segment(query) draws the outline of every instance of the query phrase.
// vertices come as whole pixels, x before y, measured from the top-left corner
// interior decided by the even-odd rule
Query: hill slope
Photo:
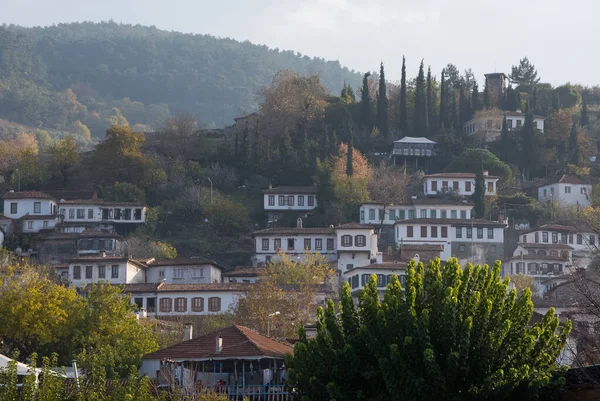
[[[216,38],[209,35],[196,35],[162,31],[154,27],[125,25],[112,22],[98,23],[85,22],[59,25],[45,28],[0,27],[0,117],[39,127],[71,129],[71,124],[78,120],[83,121],[97,136],[107,123],[124,118],[131,124],[153,124],[170,113],[189,112],[198,116],[206,126],[222,126],[228,124],[243,111],[256,110],[260,89],[269,83],[277,72],[285,69],[304,74],[319,74],[324,84],[333,92],[339,93],[345,81],[358,88],[361,75],[342,66],[338,62],[302,56],[291,51],[280,51],[246,42]]]

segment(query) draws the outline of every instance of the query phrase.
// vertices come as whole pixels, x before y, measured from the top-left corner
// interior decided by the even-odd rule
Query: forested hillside
[[[0,118],[38,128],[71,132],[83,139],[93,136],[102,137],[109,124],[126,122],[140,130],[151,128],[171,115],[186,112],[193,114],[207,127],[229,125],[241,112],[257,110],[260,90],[270,83],[277,71],[288,70],[305,75],[319,75],[327,90],[338,94],[345,82],[357,87],[360,82],[360,75],[343,67],[336,61],[328,61],[230,39],[222,39],[207,35],[194,35],[162,31],[154,27],[123,25],[112,22],[100,23],[60,24],[47,28],[0,27]]]

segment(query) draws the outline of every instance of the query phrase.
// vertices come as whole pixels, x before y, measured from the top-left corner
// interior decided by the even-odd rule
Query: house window
[[[175,298],[175,312],[186,312],[187,310],[187,298],[181,297],[177,297],[179,298]]]
[[[369,220],[375,220],[375,209],[369,209]]]
[[[386,285],[386,276],[382,274],[378,274],[377,277],[377,286],[380,287],[385,287]]]
[[[98,268],[98,278],[105,278],[106,272],[105,265],[99,265]]]
[[[441,210],[441,217],[442,219],[446,219],[447,217],[447,211],[445,210]]]
[[[200,297],[194,297],[193,299],[192,297],[191,307],[193,312],[203,312],[204,310],[204,298]]]
[[[494,192],[494,183],[492,182],[488,182],[487,185],[487,192],[492,193]]]
[[[569,244],[573,244],[573,234],[569,234]]]
[[[527,243],[527,237],[528,236],[524,235],[522,237],[522,243]]]
[[[361,222],[364,221],[364,217],[365,215],[364,210],[360,210],[360,218]]]
[[[19,205],[15,202],[13,202],[10,204],[10,208],[11,214],[16,214],[17,212],[17,205]]]
[[[124,215],[123,219],[126,220],[131,220],[131,215],[132,217],[131,210],[132,209],[126,208],[128,209],[124,209]]]
[[[571,186],[565,186],[565,194],[570,194],[571,192]]]
[[[134,214],[134,219],[137,220],[142,220],[142,209],[140,208],[136,208]]]
[[[550,256],[553,257],[558,257],[558,251],[555,250],[551,250],[550,252]]]
[[[465,210],[461,210],[460,213],[460,217],[461,219],[465,219],[467,218],[467,214]]]
[[[281,239],[279,238],[275,238],[274,241],[274,247],[275,251],[279,252],[281,249]]]
[[[288,195],[288,206],[294,206],[294,195]]]
[[[180,269],[174,269],[173,272],[173,278],[176,279],[183,279],[184,277],[184,269],[178,268]]]
[[[408,238],[412,238],[414,235],[413,230],[413,226],[407,226],[407,236]]]
[[[91,279],[93,274],[93,266],[86,266],[85,271],[85,278],[87,279]]]
[[[75,209],[69,209],[69,219],[74,219],[75,217]]]
[[[438,228],[437,226],[432,226],[431,229],[431,237],[433,238],[437,238],[437,234]]]
[[[309,195],[308,198],[308,206],[314,206],[315,201],[315,197],[313,195]]]
[[[81,278],[81,266],[74,266],[73,269],[73,279],[78,280],[82,279]]]
[[[471,239],[472,237],[472,227],[467,227],[466,230],[466,238]]]
[[[77,209],[77,219],[85,219],[85,209]]]
[[[273,195],[269,195],[268,198],[268,205],[270,206],[274,206],[275,204],[275,196]]]
[[[192,272],[194,278],[203,278],[204,276],[204,268],[194,268]]]
[[[492,228],[487,228],[487,238],[489,239],[493,239],[494,237],[494,229]]]
[[[315,241],[315,250],[319,251],[322,250],[322,239],[320,238],[316,238]]]
[[[462,238],[462,227],[456,227],[456,238]]]
[[[352,245],[352,236],[350,235],[343,235],[341,238],[342,242],[342,246],[347,247],[353,246]]]
[[[36,214],[40,214],[41,212],[41,202],[34,202],[34,213]]]
[[[31,230],[33,229],[33,221],[29,221],[27,222],[28,226],[28,229]]]
[[[160,312],[171,312],[172,310],[172,299],[170,298],[161,298],[160,300],[160,304],[159,306]]]
[[[522,121],[520,120],[516,120],[516,125],[517,129],[519,127],[521,127],[522,123]]]
[[[431,191],[436,192],[437,192],[438,184],[437,186],[437,181],[431,181]]]
[[[457,219],[457,211],[455,210],[451,210],[451,218],[453,219]]]
[[[287,249],[290,250],[294,250],[295,248],[295,239],[293,238],[288,238],[287,241]]]
[[[91,218],[92,220],[94,216],[93,213],[93,209],[88,209],[88,216],[87,218],[91,220]]]
[[[48,227],[49,222],[47,221],[43,221],[43,228],[45,229],[49,228]]]
[[[159,276],[160,278],[164,278],[165,276],[165,270],[159,270]]]
[[[333,250],[334,248],[334,239],[332,238],[328,238],[327,241],[327,250]]]
[[[583,241],[583,237],[582,234],[577,234],[577,243],[578,245],[582,245]]]
[[[355,243],[357,247],[362,247],[366,246],[366,236],[364,235],[356,235],[355,238]]]
[[[433,209],[431,210],[430,211],[430,218],[435,219],[433,218],[437,218],[437,210]]]
[[[408,218],[410,219],[414,219],[415,217],[415,210],[409,210],[408,213]]]
[[[566,244],[567,242],[567,234],[562,233],[561,236],[561,242],[562,244]]]
[[[472,182],[469,181],[465,182],[465,191],[468,192],[466,193],[471,192],[471,183]]]
[[[548,232],[542,232],[542,242],[547,243],[548,243]]]
[[[304,206],[304,197],[303,195],[299,195],[298,198],[298,206]]]
[[[392,222],[393,221],[396,219],[396,210],[392,209],[393,210],[389,210],[389,218]]]
[[[580,190],[580,194],[582,194],[582,195],[587,193],[586,189],[585,187],[581,187]]]
[[[117,265],[112,265],[111,268],[111,278],[115,279],[119,277],[119,266]]]
[[[384,209],[378,209],[378,213],[379,221],[383,221],[384,219],[385,214]]]
[[[311,239],[309,238],[305,238],[304,241],[304,249],[307,250],[311,250]]]
[[[552,232],[552,243],[556,244],[557,242],[558,244],[558,233],[554,232]]]
[[[458,192],[459,190],[459,182],[457,181],[453,181],[453,191]]]
[[[421,210],[420,211],[420,217],[423,218],[427,218],[427,210],[423,209]]]
[[[442,191],[448,191],[448,181],[442,181]]]
[[[590,234],[589,237],[589,241],[590,245],[595,245],[595,236],[594,234]]]
[[[477,230],[477,238],[479,239],[483,239],[483,229],[482,227],[478,227]]]
[[[459,252],[464,252],[465,250],[465,245],[461,244],[460,246],[459,244]]]
[[[285,206],[285,196],[283,195],[279,195],[278,198],[278,206]]]
[[[534,238],[534,242],[537,243],[539,243],[539,232],[535,232]]]
[[[420,229],[420,236],[423,238],[427,237],[427,226],[421,226]]]
[[[543,189],[543,196],[544,198],[547,197],[547,189]]]
[[[447,238],[448,236],[448,227],[444,226],[442,226],[441,229],[441,237],[443,238]]]
[[[212,297],[208,298],[208,311],[211,312],[220,312],[221,310],[221,298],[219,297]]]
[[[508,119],[506,120],[507,124],[507,128],[509,129],[512,129],[513,127],[513,121],[512,119]]]
[[[262,250],[265,251],[269,250],[269,239],[267,238],[263,238],[262,241]]]

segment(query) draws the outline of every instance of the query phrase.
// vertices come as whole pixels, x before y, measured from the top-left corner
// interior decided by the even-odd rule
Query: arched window
[[[568,251],[561,251],[560,256],[561,254],[561,258],[566,259],[568,259]]]
[[[355,238],[355,245],[358,247],[362,247],[366,246],[366,236],[364,235],[356,235]]]

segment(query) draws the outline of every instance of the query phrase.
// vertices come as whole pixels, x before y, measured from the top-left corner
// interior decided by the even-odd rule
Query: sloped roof
[[[412,143],[431,144],[437,144],[437,142],[432,141],[425,137],[412,137],[406,136],[398,140],[394,141],[394,143]]]
[[[376,263],[363,266],[355,267],[350,269],[346,271],[367,270],[374,270],[378,269],[385,270],[391,270],[406,269],[408,263],[404,262],[384,262],[380,263]]]
[[[424,176],[424,178],[459,178],[474,179],[476,178],[476,174],[472,173],[467,173],[461,172],[455,173],[449,172],[447,173],[438,173],[427,175]],[[485,175],[484,174],[484,179],[493,179],[497,180],[501,178],[497,176]]]
[[[584,231],[585,232],[590,231],[594,231],[589,227],[582,226],[578,229],[577,227],[573,226],[564,225],[556,224],[547,224],[529,229],[520,232],[521,235],[530,233],[538,231],[551,231],[566,232],[575,233]]]
[[[278,186],[280,187],[269,188],[262,191],[263,193],[268,194],[317,194],[317,186]]]
[[[559,183],[579,185],[587,185],[588,183],[584,181],[577,177],[568,175],[558,175],[553,177],[546,180],[539,184],[539,186],[550,185],[550,184]]]
[[[176,258],[172,259],[152,260],[147,261],[147,265],[150,267],[155,266],[189,266],[202,265],[209,264],[219,268],[224,269],[225,268],[213,260],[202,257],[191,257],[189,258]]]
[[[215,283],[193,284],[177,284],[161,283],[157,288],[157,292],[176,292],[209,291],[246,291],[254,284],[250,283]]]
[[[96,205],[115,206],[136,207],[140,207],[144,206],[135,202],[122,202],[112,201],[100,199],[74,199],[64,200],[60,199],[59,204],[64,205],[62,204],[69,205]]]
[[[24,191],[20,192],[8,191],[3,197],[3,199],[46,199],[53,200],[54,198],[50,195],[43,192],[37,191]]]
[[[122,238],[119,234],[110,232],[94,231],[84,231],[80,233],[67,233],[53,232],[42,235],[36,237],[36,239],[52,240],[69,239],[76,239],[99,238],[122,239]]]
[[[433,218],[416,218],[412,219],[402,220],[397,220],[395,224],[397,225],[400,224],[435,224],[457,226],[480,226],[501,228],[506,226],[503,223],[490,221],[481,219],[455,219]]]
[[[189,360],[228,359],[248,359],[267,358],[284,359],[286,354],[293,354],[292,346],[262,335],[244,326],[233,325],[229,327],[157,351],[144,356],[143,359],[147,360],[166,359]],[[222,340],[222,352],[216,352],[216,339],[219,335]]]
[[[264,273],[265,269],[261,268],[254,267],[248,266],[238,266],[233,269],[229,271],[222,273],[223,276],[230,277],[252,277],[259,276]]]
[[[317,234],[326,235],[335,235],[334,228],[329,227],[321,228],[308,228],[286,227],[276,227],[274,228],[269,228],[253,232],[252,235],[254,236],[269,235],[313,235]]]
[[[49,190],[45,192],[58,200],[64,199],[65,200],[72,200],[93,199],[97,199],[97,195],[96,191],[90,190],[91,191],[81,190]]]
[[[374,229],[374,225],[369,225],[357,223],[355,222],[350,222],[352,223],[348,223],[337,226],[336,229]]]
[[[524,248],[547,249],[560,249],[573,250],[574,248],[567,244],[563,244],[559,243],[555,244],[554,243],[550,244],[546,243],[519,243],[518,246],[520,246]]]

